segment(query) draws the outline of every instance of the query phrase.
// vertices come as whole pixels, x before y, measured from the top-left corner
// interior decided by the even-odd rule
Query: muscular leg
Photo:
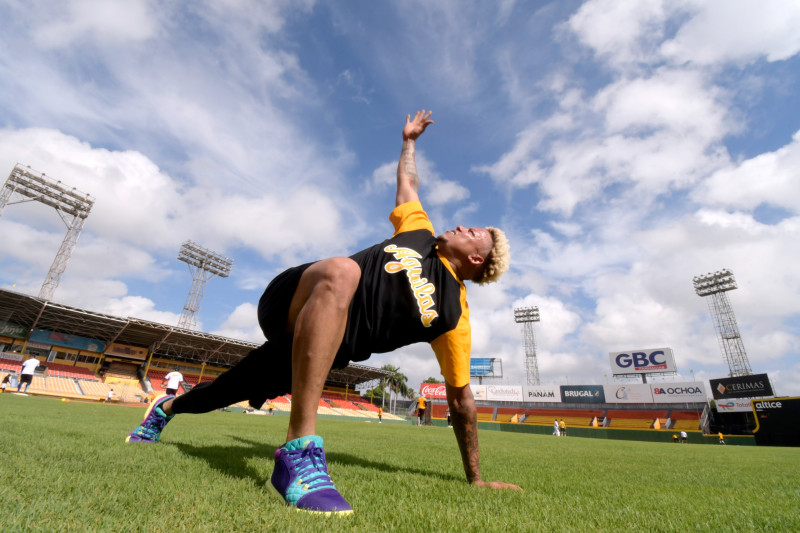
[[[199,384],[186,394],[164,402],[160,407],[168,415],[183,413],[205,413],[246,400],[255,408],[260,408],[265,400],[289,392],[291,367],[288,353],[284,354],[288,348],[279,344],[267,342],[251,352],[232,368],[213,381]]]
[[[343,338],[346,326],[349,307],[361,276],[360,267],[352,259],[339,257],[319,261],[308,268],[302,275],[290,307],[287,329],[293,333],[292,366],[292,405],[287,436],[287,442],[300,437],[316,434],[316,415],[324,384]]]

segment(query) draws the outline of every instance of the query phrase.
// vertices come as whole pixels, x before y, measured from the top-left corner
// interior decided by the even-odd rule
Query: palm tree
[[[398,395],[408,398],[412,398],[414,393],[407,385],[408,377],[399,372],[399,367],[388,364],[380,368],[393,374],[381,380],[381,386],[384,387],[384,381],[388,386],[391,393],[390,400],[390,412],[394,413],[396,405],[396,399]],[[394,408],[391,404],[392,399],[394,399]]]

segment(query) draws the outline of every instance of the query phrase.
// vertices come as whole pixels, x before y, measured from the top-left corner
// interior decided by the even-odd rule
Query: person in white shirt
[[[178,388],[180,384],[184,379],[181,373],[175,370],[166,375],[162,383],[162,387],[166,382],[166,387],[165,387],[167,395],[176,395]]]
[[[34,357],[32,357],[22,363],[20,379],[18,386],[18,392],[27,392],[29,386],[32,381],[35,370],[40,365],[40,361]],[[25,391],[21,390],[23,383],[25,386]]]

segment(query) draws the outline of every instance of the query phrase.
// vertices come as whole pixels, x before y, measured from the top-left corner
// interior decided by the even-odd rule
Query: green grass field
[[[800,531],[800,449],[741,446],[679,445],[481,431],[482,477],[519,484],[525,491],[496,491],[471,487],[465,481],[453,433],[448,428],[321,419],[317,429],[325,438],[332,478],[356,511],[351,517],[338,518],[307,515],[285,507],[269,482],[274,450],[283,443],[288,418],[217,412],[175,417],[156,446],[125,444],[124,435],[139,423],[145,409],[0,394],[0,523],[5,531],[298,531],[428,532],[441,531]]]

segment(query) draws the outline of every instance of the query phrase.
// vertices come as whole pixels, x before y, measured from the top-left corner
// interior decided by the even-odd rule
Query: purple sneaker
[[[167,395],[156,399],[151,403],[146,412],[143,422],[133,430],[129,434],[126,438],[126,442],[139,442],[156,443],[160,438],[161,432],[166,424],[175,416],[173,415],[166,415],[160,406],[166,401],[175,397],[172,395]]]
[[[275,465],[271,480],[272,484],[284,498],[289,506],[293,506],[300,510],[311,512],[342,515],[352,514],[352,508],[336,489],[329,476],[322,438],[318,436],[307,436],[290,441],[275,452]]]

